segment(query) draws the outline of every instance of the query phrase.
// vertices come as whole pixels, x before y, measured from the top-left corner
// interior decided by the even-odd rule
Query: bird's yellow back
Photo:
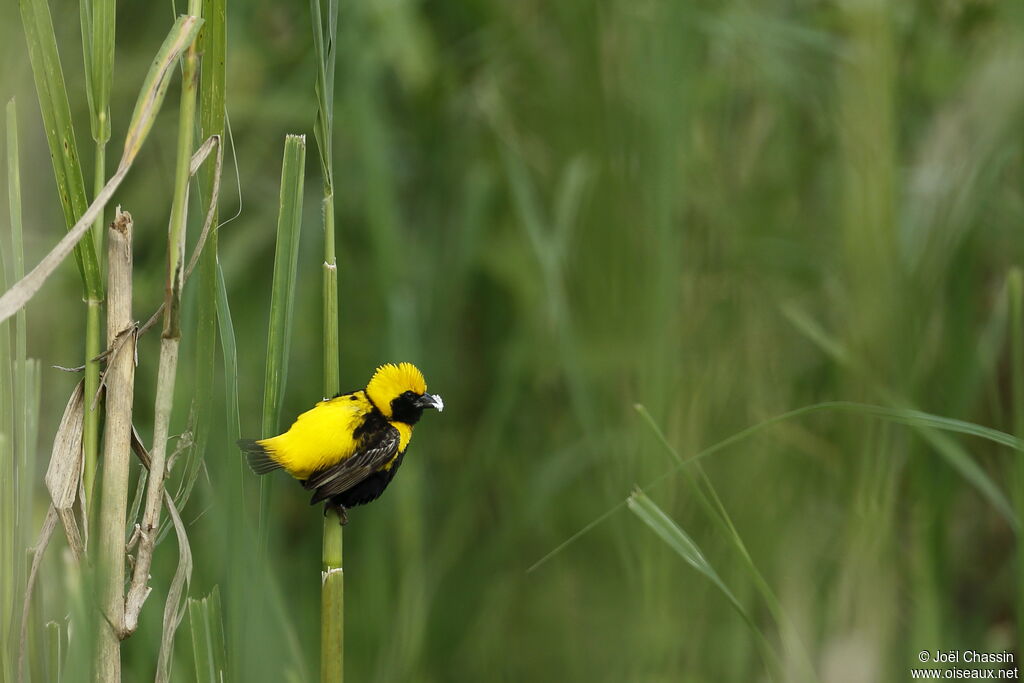
[[[259,442],[284,469],[295,478],[305,480],[314,472],[333,465],[350,456],[356,451],[358,443],[353,435],[367,414],[373,411],[373,407],[363,390],[317,403],[315,407],[299,416],[288,431],[280,435]]]

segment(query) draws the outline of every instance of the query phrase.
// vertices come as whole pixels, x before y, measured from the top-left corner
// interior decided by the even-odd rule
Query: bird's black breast
[[[340,494],[331,497],[331,502],[336,505],[341,505],[347,508],[368,503],[379,497],[390,483],[402,462],[405,453],[400,451],[389,469],[376,471],[361,481]]]
[[[375,442],[380,436],[391,428],[390,424],[380,410],[375,407],[366,414],[361,424],[354,430],[353,435],[354,439],[362,445],[366,445]]]
[[[390,483],[398,469],[405,453],[400,451],[389,469],[378,469],[340,493],[330,497],[331,504],[341,505],[347,508],[368,503],[379,497]],[[362,423],[354,430],[353,437],[365,448],[371,448],[382,440],[387,433],[395,431],[387,419],[375,406],[364,418]]]

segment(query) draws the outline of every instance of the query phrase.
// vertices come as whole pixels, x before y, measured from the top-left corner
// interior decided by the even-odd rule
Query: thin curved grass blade
[[[1024,447],[1024,441],[1004,432],[965,421],[943,417],[920,411],[849,402],[834,401],[812,404],[777,415],[750,426],[685,459],[644,486],[644,490],[649,490],[661,484],[690,463],[709,457],[754,435],[771,426],[813,413],[830,411],[851,412],[907,426],[925,426],[943,431],[973,436],[1017,450]],[[622,507],[624,502],[620,501],[570,536],[528,568],[527,572],[532,572],[563,551]],[[1006,502],[1006,498],[986,474],[978,468],[977,476],[986,479],[996,500],[1002,499],[1003,505],[990,500],[996,508],[1005,514],[1009,512],[1009,521],[1015,529],[1019,528],[1019,520]]]
[[[715,586],[729,602],[744,621],[756,638],[771,672],[778,660],[771,648],[765,635],[746,608],[724,582],[694,540],[655,503],[642,491],[637,489],[626,501],[628,507],[633,513],[674,551]]]

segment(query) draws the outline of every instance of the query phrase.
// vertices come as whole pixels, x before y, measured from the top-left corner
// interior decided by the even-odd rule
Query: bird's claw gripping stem
[[[324,515],[326,516],[328,512],[332,510],[337,514],[340,526],[344,526],[348,524],[347,511],[344,505],[328,503],[324,509]]]

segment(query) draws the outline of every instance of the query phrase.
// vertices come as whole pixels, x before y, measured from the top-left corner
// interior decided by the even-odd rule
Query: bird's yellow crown
[[[399,396],[408,391],[421,395],[426,393],[427,387],[423,374],[415,365],[407,362],[397,364],[389,363],[378,367],[366,388],[366,393],[375,406],[387,417],[391,418],[391,402]]]

